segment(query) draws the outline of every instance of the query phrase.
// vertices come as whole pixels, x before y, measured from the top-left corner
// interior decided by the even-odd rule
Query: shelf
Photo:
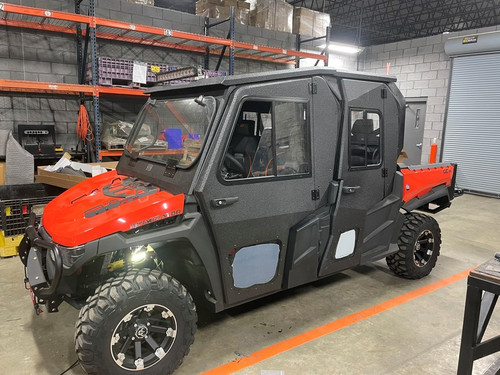
[[[301,58],[308,58],[328,63],[328,55],[284,49],[241,42],[234,40],[234,8],[231,8],[231,19],[218,21],[213,26],[229,20],[230,28],[228,39],[137,24],[96,17],[94,11],[94,0],[89,0],[90,15],[79,15],[79,4],[77,0],[75,13],[55,11],[0,2],[0,26],[14,27],[76,35],[77,42],[79,74],[82,80],[86,57],[82,49],[82,35],[86,36],[86,42],[90,41],[90,52],[93,78],[97,77],[97,57],[96,38],[198,53],[205,55],[205,68],[208,69],[208,55],[213,54],[219,56],[218,69],[223,56],[229,56],[229,75],[234,72],[234,58],[247,59],[278,64],[292,64],[297,65]],[[123,87],[96,86],[95,78],[92,85],[25,81],[7,80],[0,79],[0,92],[22,92],[58,95],[92,96],[94,113],[95,155],[99,160],[104,156],[120,156],[123,151],[113,150],[101,150],[100,131],[101,125],[99,99],[99,95],[122,95],[139,97],[147,96],[142,90]],[[207,28],[211,27],[207,18],[205,18],[205,31],[208,35]],[[297,49],[300,49],[300,36],[297,36]],[[330,30],[327,29],[327,42]]]
[[[206,54],[206,48],[213,45],[229,47],[235,51],[234,57],[283,64],[295,64],[296,58],[309,58],[323,61],[327,61],[327,56],[320,54],[284,49],[236,41],[218,37],[208,36],[169,29],[130,23],[102,18],[22,6],[6,3],[0,3],[0,25],[73,34],[77,34],[77,25],[85,24],[96,29],[96,37],[103,39],[195,52]],[[220,55],[222,49],[208,48],[211,54]]]
[[[0,79],[0,92],[22,92],[39,93],[57,95],[77,95],[82,94],[91,96],[108,95],[118,95],[146,97],[149,96],[141,89],[135,89],[124,87],[93,86],[76,84],[58,83],[32,81],[14,80],[10,80]]]

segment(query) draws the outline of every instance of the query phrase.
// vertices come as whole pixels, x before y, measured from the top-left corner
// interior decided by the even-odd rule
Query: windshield
[[[128,140],[125,149],[134,157],[144,157],[172,165],[186,168],[192,165],[196,159],[201,149],[208,131],[209,124],[215,109],[215,98],[199,96],[194,98],[167,100],[151,100],[144,106],[139,115],[131,136]]]

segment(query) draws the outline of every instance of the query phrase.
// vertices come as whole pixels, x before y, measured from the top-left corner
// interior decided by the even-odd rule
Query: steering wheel
[[[237,160],[234,156],[229,153],[225,154],[224,164],[228,169],[229,170],[243,174],[245,174],[245,169],[241,162]]]

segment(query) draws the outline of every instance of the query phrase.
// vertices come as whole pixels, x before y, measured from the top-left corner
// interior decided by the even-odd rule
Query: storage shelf
[[[145,94],[143,89],[135,89],[124,87],[120,87],[94,86],[75,84],[60,83],[46,82],[0,79],[0,92],[21,92],[38,93],[58,95],[77,95],[82,94],[91,96],[110,95],[118,95],[133,96],[146,97],[149,95]]]
[[[55,11],[0,2],[0,26],[23,28],[76,35],[77,38],[79,73],[85,68],[85,57],[82,51],[81,38],[89,31],[90,49],[93,77],[97,74],[96,67],[97,55],[96,38],[198,53],[205,55],[205,68],[208,69],[208,56],[211,54],[220,56],[217,70],[223,56],[229,56],[229,74],[233,74],[234,58],[247,59],[278,64],[292,64],[297,65],[301,58],[309,58],[328,63],[328,55],[291,50],[241,42],[234,40],[234,8],[231,8],[230,27],[230,33],[227,39],[211,36],[198,34],[95,17],[94,9],[94,0],[89,0],[90,15],[79,15],[79,4],[77,0],[74,13]],[[143,90],[119,87],[97,86],[95,79],[91,85],[9,80],[0,79],[0,92],[20,92],[62,95],[92,96],[94,111],[95,155],[99,160],[104,156],[119,156],[123,152],[115,150],[101,150],[100,133],[100,116],[99,95],[147,96]],[[205,29],[209,19],[205,18]],[[297,36],[298,42],[301,36]]]
[[[5,3],[0,3],[0,25],[73,34],[77,34],[77,24],[84,24],[96,28],[96,38],[112,40],[201,53],[206,53],[206,47],[212,45],[229,47],[235,51],[235,57],[245,59],[285,64],[295,64],[296,58],[308,58],[327,62],[327,56],[320,54],[284,49],[248,43],[217,37],[191,33],[181,31],[119,21],[103,18],[23,6]],[[220,55],[222,49],[208,48],[211,54]]]

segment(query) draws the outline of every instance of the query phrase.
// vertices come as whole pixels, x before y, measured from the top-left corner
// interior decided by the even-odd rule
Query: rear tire
[[[428,275],[434,267],[440,252],[441,236],[441,232],[437,221],[433,218],[423,214],[413,213],[405,214],[405,219],[398,242],[399,251],[387,257],[386,260],[389,267],[395,274],[401,277],[409,279],[419,279]]]
[[[88,298],[86,305],[81,309],[76,327],[75,342],[76,352],[82,366],[88,374],[130,374],[138,370],[140,374],[170,374],[179,366],[194,340],[197,316],[195,306],[191,297],[185,288],[175,278],[155,270],[142,269],[129,271],[115,278],[109,280],[97,289],[94,295]]]

